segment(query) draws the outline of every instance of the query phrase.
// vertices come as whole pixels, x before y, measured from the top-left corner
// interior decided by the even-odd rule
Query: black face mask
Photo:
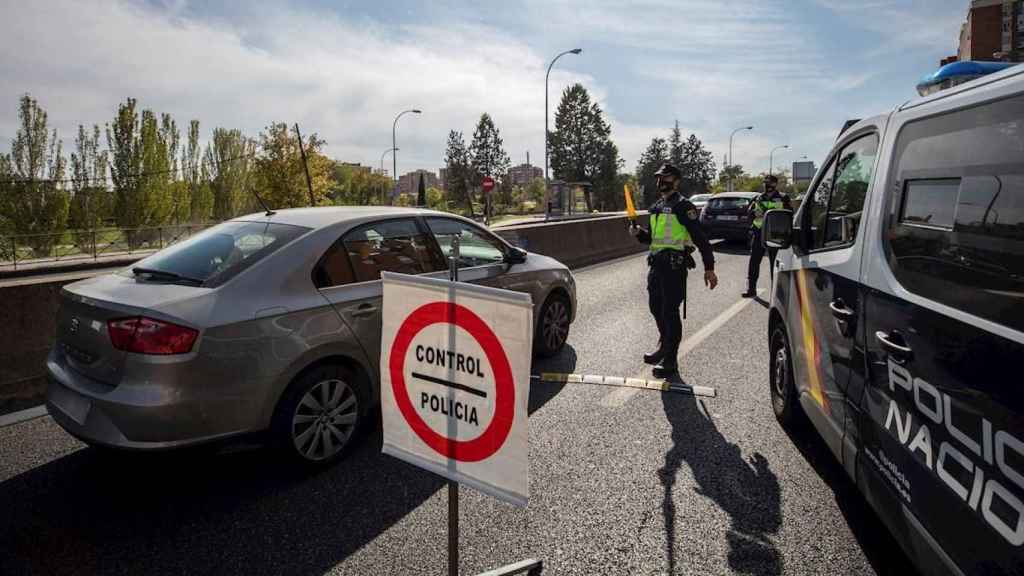
[[[674,182],[666,179],[657,179],[657,186],[659,191],[662,192],[672,191],[674,187]]]

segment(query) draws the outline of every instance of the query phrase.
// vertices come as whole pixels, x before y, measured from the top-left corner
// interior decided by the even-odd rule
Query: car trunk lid
[[[138,316],[165,318],[159,311],[161,306],[207,292],[209,289],[183,285],[140,281],[128,274],[119,273],[100,276],[67,285],[62,289],[57,322],[56,346],[63,355],[69,368],[98,382],[115,387],[120,381],[127,352],[115,348],[110,339],[107,322],[114,319]]]

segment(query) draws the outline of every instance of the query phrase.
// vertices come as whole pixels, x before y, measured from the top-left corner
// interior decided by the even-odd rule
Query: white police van
[[[780,250],[770,312],[771,400],[776,416],[785,426],[801,409],[924,574],[1024,574],[1024,107],[1024,64],[908,102],[888,114],[857,122],[842,133],[795,215],[781,209],[766,214],[763,242]]]

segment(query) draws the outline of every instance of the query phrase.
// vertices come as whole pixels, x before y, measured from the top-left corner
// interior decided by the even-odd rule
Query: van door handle
[[[847,307],[842,298],[838,298],[830,302],[829,306],[834,316],[841,320],[848,320],[853,318],[855,314],[854,310]]]
[[[365,304],[365,303],[358,306],[357,309],[351,314],[355,317],[364,317],[369,316],[373,314],[378,310],[377,306],[370,304]]]
[[[898,358],[907,359],[912,355],[912,349],[906,345],[902,336],[898,331],[894,330],[887,334],[883,331],[877,331],[875,336],[885,350]]]

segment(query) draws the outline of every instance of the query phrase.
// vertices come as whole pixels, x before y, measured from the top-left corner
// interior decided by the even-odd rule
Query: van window
[[[894,275],[908,291],[1024,332],[1024,95],[911,123],[902,130],[896,145],[894,178],[889,206],[887,256]]]
[[[871,182],[878,145],[878,135],[870,134],[848,143],[822,171],[823,176],[811,193],[804,200],[806,214],[801,214],[801,220],[810,226],[808,250],[840,248],[853,245],[856,240],[869,187]]]

